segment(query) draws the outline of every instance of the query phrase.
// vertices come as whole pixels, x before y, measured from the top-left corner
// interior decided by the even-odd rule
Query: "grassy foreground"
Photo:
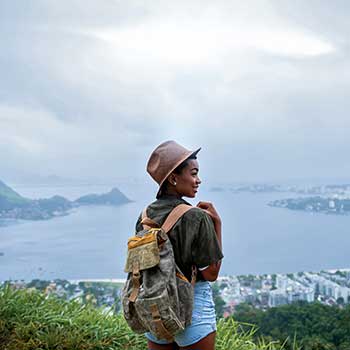
[[[81,304],[76,301],[66,301],[53,296],[48,296],[36,290],[15,290],[8,285],[0,287],[0,350],[38,350],[43,349],[72,350],[76,349],[83,350],[141,349],[147,349],[145,338],[141,335],[137,335],[131,331],[121,314],[115,315],[107,314],[90,305]],[[253,343],[253,335],[256,331],[253,327],[248,331],[242,331],[240,325],[231,319],[230,321],[220,320],[218,324],[217,341],[216,349],[223,350],[281,350],[284,346],[276,342],[263,342]]]

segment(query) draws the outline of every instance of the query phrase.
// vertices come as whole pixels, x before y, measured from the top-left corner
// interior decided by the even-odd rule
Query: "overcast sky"
[[[203,147],[198,156],[202,179],[209,182],[244,181],[268,181],[304,178],[349,178],[350,166],[350,1],[280,1],[155,1],[86,1],[26,1],[2,0],[0,4],[0,178],[10,179],[19,175],[34,174],[84,178],[147,177],[145,169],[149,154],[162,141],[173,139],[190,149]]]

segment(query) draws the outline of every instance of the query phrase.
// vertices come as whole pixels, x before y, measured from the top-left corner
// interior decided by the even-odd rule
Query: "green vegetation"
[[[57,349],[63,350],[86,349],[145,349],[145,339],[132,333],[120,315],[114,316],[103,313],[101,309],[95,308],[89,304],[81,304],[76,301],[65,301],[56,297],[49,297],[35,290],[20,290],[14,291],[10,286],[0,287],[0,349],[12,350]]]
[[[215,304],[215,308],[217,320],[223,317],[225,303],[221,296],[220,295],[220,289],[218,285],[219,284],[214,283],[212,286],[213,290],[213,300]]]
[[[236,311],[234,315],[235,320],[239,322],[256,324],[258,328],[256,335],[266,339],[293,339],[295,335],[297,342],[303,345],[303,350],[350,350],[350,304],[343,308],[336,306],[328,306],[317,302],[315,303],[298,302],[291,304],[269,309],[265,312],[258,309],[254,308],[247,304],[241,304],[236,307]],[[286,344],[287,349],[292,348],[293,344],[288,340]]]
[[[147,348],[145,338],[141,335],[137,335],[130,330],[121,314],[112,314],[104,312],[101,308],[96,308],[89,304],[81,304],[76,301],[65,301],[53,296],[48,296],[34,289],[14,290],[8,285],[0,287],[0,349],[7,350],[77,350],[103,350],[126,349],[139,350]],[[226,320],[222,319],[218,321],[217,344],[216,349],[221,350],[280,350],[284,349],[283,345],[277,341],[267,342],[260,338],[253,342],[253,337],[256,332],[256,328],[250,325],[243,327],[232,319]],[[300,350],[295,343],[294,350]]]

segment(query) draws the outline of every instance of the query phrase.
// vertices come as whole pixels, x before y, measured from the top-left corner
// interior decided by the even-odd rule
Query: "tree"
[[[50,283],[50,281],[43,280],[37,279],[35,279],[33,280],[27,284],[27,288],[33,288],[33,287],[39,290],[45,290],[46,288]]]
[[[220,284],[220,289],[224,289],[224,288],[228,287],[227,283],[224,282]]]
[[[258,330],[255,336],[271,337],[282,342],[288,337],[291,341],[295,336],[298,343],[303,342],[303,350],[331,350],[336,349],[342,344],[350,343],[350,305],[346,305],[342,308],[324,305],[318,302],[312,303],[308,303],[304,301],[299,301],[292,304],[268,309],[265,313],[248,305],[242,304],[236,307],[236,311],[234,315],[235,320],[239,322],[244,322],[257,325]],[[289,342],[289,349],[293,349],[292,344]],[[342,349],[350,349],[342,345]]]
[[[314,336],[316,337],[310,337],[306,339],[303,343],[304,346],[302,347],[306,350],[336,350],[336,347],[332,344],[325,341],[320,337]]]
[[[336,301],[338,305],[344,305],[345,302],[343,297],[338,297]]]
[[[213,298],[215,305],[216,317],[218,318],[222,318],[223,316],[224,309],[225,303],[221,296],[220,295],[220,290],[217,284],[213,284]]]
[[[350,348],[350,341],[348,342],[344,342],[339,345],[338,350],[349,350]]]

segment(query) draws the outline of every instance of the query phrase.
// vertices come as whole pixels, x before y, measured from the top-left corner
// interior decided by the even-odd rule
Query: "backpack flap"
[[[155,266],[159,264],[160,260],[158,244],[158,238],[157,240],[158,232],[162,230],[159,228],[152,228],[146,231],[142,231],[143,235],[138,235],[131,237],[128,241],[128,245],[127,260],[125,268],[125,272],[132,273],[132,284],[133,286],[132,291],[129,297],[129,301],[134,302],[139,294],[140,282],[141,275],[139,271],[148,269]]]
[[[157,236],[159,229],[149,229],[147,233],[142,236],[135,236],[131,237],[128,241],[128,246],[127,259],[125,268],[125,272],[129,273],[133,271],[137,264],[138,270],[144,270],[150,268],[159,264],[160,260],[158,244]]]

